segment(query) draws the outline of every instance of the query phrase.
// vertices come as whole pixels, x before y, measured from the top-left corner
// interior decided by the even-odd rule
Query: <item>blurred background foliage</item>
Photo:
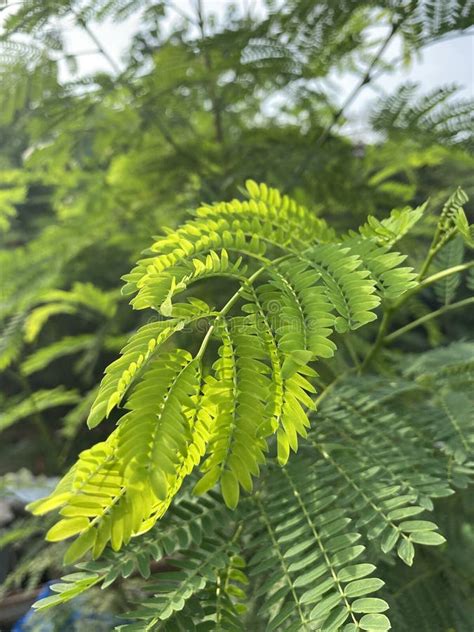
[[[220,16],[213,16],[201,0],[186,7],[178,0],[27,0],[12,3],[4,19],[0,43],[0,325],[1,414],[0,472],[4,489],[12,489],[7,477],[24,465],[35,475],[58,476],[92,440],[83,425],[105,366],[114,358],[129,334],[150,316],[132,312],[120,294],[120,278],[164,226],[174,226],[197,204],[235,196],[247,177],[273,185],[323,214],[336,228],[353,228],[364,222],[368,212],[382,218],[393,208],[418,205],[430,198],[428,217],[458,184],[473,198],[473,104],[450,85],[428,92],[411,82],[373,103],[364,142],[346,133],[347,111],[371,81],[408,63],[430,43],[468,33],[474,22],[474,4],[469,0],[263,0],[260,13],[231,4]],[[5,587],[35,588],[57,562],[57,553],[43,551],[35,538],[39,525],[23,520],[21,508],[15,522],[19,541],[13,577]],[[83,75],[77,71],[80,53],[70,53],[60,24],[66,19],[82,30],[110,70]],[[411,348],[422,349],[472,333],[472,315],[461,322],[432,321],[410,339]],[[100,41],[94,27],[103,20],[118,23],[133,19],[139,25],[120,64],[109,56],[107,42]],[[464,280],[460,287],[440,287],[425,300],[409,307],[416,317],[453,300],[454,292],[467,292]],[[335,71],[355,74],[359,80],[341,105],[326,82]],[[407,245],[413,265],[420,261],[426,251],[429,227]],[[395,37],[401,42],[402,58],[389,63],[384,53]],[[462,245],[454,241],[445,255],[452,262],[463,261]]]

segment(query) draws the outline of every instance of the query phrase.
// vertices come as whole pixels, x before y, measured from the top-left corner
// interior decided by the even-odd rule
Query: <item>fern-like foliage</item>
[[[23,328],[25,319],[25,315],[22,313],[17,313],[16,315],[11,317],[5,324],[0,340],[0,370],[3,371],[9,367],[12,363],[16,361],[20,354],[23,346]]]
[[[61,357],[73,354],[86,350],[92,346],[95,340],[95,336],[87,334],[83,335],[66,337],[61,340],[46,347],[41,348],[28,357],[22,365],[22,370],[25,375],[29,375],[35,372],[42,370],[53,361]]]
[[[390,216],[381,220],[373,216],[369,215],[367,221],[359,230],[361,236],[369,240],[373,241],[378,245],[390,248],[398,241],[403,238],[422,217],[426,207],[426,204],[414,209],[407,207],[400,209],[395,209],[391,212]]]
[[[398,295],[413,287],[414,273],[399,267],[403,257],[377,245],[363,228],[361,238],[352,237],[347,246],[322,220],[277,191],[250,181],[247,185],[249,199],[201,207],[194,218],[154,243],[145,259],[126,277],[125,293],[134,295],[131,302],[136,309],[151,308],[162,317],[135,333],[117,361],[109,367],[87,421],[93,428],[119,406],[127,408],[109,439],[85,452],[51,498],[34,506],[39,513],[61,505],[62,520],[48,533],[52,541],[79,534],[68,557],[72,560],[92,548],[97,558],[109,540],[117,551],[133,535],[147,530],[164,514],[185,479],[198,464],[203,474],[194,491],[202,494],[219,482],[226,505],[235,509],[242,488],[249,493],[266,460],[270,437],[276,434],[278,462],[285,464],[310,426],[306,410],[314,409],[312,377],[317,375],[309,363],[333,356],[336,346],[331,334],[357,329],[376,318],[374,311],[384,297]],[[228,281],[228,301],[218,310],[189,295],[192,285],[211,277],[222,277]],[[162,347],[194,321],[210,323],[198,350],[193,353],[179,348],[169,351]],[[29,369],[63,349],[64,342],[29,359]],[[218,352],[210,372],[205,371],[204,355],[212,357],[214,341]],[[178,296],[186,292],[187,300],[178,303]]]
[[[71,290],[47,290],[43,292],[40,298],[41,305],[34,307],[29,314],[25,324],[25,340],[32,343],[38,336],[44,326],[50,318],[58,314],[79,314],[88,318],[99,317],[112,318],[116,309],[116,296],[114,292],[105,292],[90,283],[75,283]]]
[[[4,430],[20,420],[29,417],[34,416],[45,410],[59,406],[63,406],[77,403],[79,396],[75,390],[67,390],[62,387],[55,387],[57,388],[46,390],[39,390],[29,396],[19,401],[14,397],[12,401],[7,401],[4,409],[0,416],[0,431]]]
[[[0,103],[0,124],[10,124],[18,112],[28,107],[36,105],[40,99],[49,96],[58,89],[58,80],[57,76],[58,70],[57,63],[51,59],[46,50],[36,45],[11,41],[0,43],[0,75],[2,83],[2,91]]]
[[[463,262],[465,248],[462,236],[458,236],[446,244],[439,252],[436,258],[435,263],[438,269],[442,270],[459,265]],[[461,281],[461,274],[455,274],[442,280],[434,285],[434,291],[440,303],[446,305],[452,302],[455,297],[456,293]]]
[[[472,458],[474,445],[471,439],[466,454],[458,453],[459,433],[446,433],[450,415],[438,402],[455,383],[456,398],[471,397],[472,388],[461,376],[473,371],[473,344],[463,344],[413,357],[409,369],[402,367],[393,378],[349,377],[339,382],[322,402],[307,438],[302,440],[298,457],[281,467],[274,459],[265,469],[256,492],[241,501],[236,511],[230,511],[214,491],[198,499],[183,492],[165,515],[146,535],[128,542],[119,553],[108,547],[100,559],[79,564],[78,574],[69,575],[53,588],[55,594],[36,604],[41,609],[67,600],[95,585],[105,586],[138,573],[147,581],[137,607],[126,615],[130,622],[117,629],[129,631],[156,630],[228,630],[265,629],[272,630],[377,631],[390,629],[389,608],[393,608],[393,622],[406,630],[415,618],[430,620],[431,600],[419,601],[416,614],[404,599],[402,607],[393,595],[398,592],[400,572],[393,577],[393,563],[397,557],[409,567],[421,555],[412,572],[421,573],[419,594],[430,594],[440,563],[430,552],[445,541],[432,514],[435,499],[451,500],[454,489],[463,489],[473,478]],[[457,369],[428,383],[425,368],[447,368],[458,358]],[[466,406],[458,422],[463,431],[472,434],[471,408]],[[423,581],[423,569],[432,557],[435,571]],[[249,607],[241,607],[247,589]],[[454,621],[448,613],[442,614],[447,621]],[[440,379],[445,385],[440,395]]]
[[[408,377],[416,376],[418,383],[434,391],[437,405],[442,414],[443,424],[435,427],[434,437],[437,441],[438,447],[451,456],[455,463],[467,465],[471,457],[474,446],[473,423],[473,402],[472,387],[474,375],[473,354],[473,343],[458,343],[453,345],[448,349],[441,349],[427,353],[424,358],[405,371]]]
[[[409,5],[400,5],[400,11],[406,15],[401,29],[405,36],[417,46],[433,41],[444,36],[451,31],[462,31],[468,29],[472,26],[474,18],[474,5],[471,1],[457,0],[419,0]]]
[[[12,219],[17,216],[16,205],[23,202],[26,196],[25,176],[19,170],[9,169],[11,170],[2,169],[0,172],[0,233],[8,232]]]
[[[446,541],[428,515],[437,500],[470,483],[473,442],[468,380],[457,378],[466,368],[464,363],[443,375],[443,383],[459,379],[455,394],[424,373],[425,359],[416,361],[389,380],[373,377],[340,379],[323,396],[316,416],[318,375],[313,364],[332,358],[339,338],[377,319],[375,310],[383,301],[392,306],[414,292],[422,275],[403,265],[404,256],[389,249],[422,217],[424,207],[394,211],[386,220],[371,219],[357,232],[339,236],[321,219],[274,189],[248,181],[247,200],[203,206],[184,225],[158,239],[126,279],[125,292],[136,310],[153,309],[157,317],[134,333],[117,360],[109,366],[91,408],[88,423],[92,429],[113,414],[118,423],[107,439],[84,451],[51,495],[30,505],[39,516],[59,508],[60,520],[49,529],[47,539],[55,543],[76,536],[64,555],[68,565],[90,552],[93,559],[53,588],[55,594],[38,604],[39,609],[61,603],[99,584],[105,586],[136,571],[148,579],[140,606],[126,615],[132,622],[122,630],[189,629],[245,629],[246,621],[264,622],[267,630],[381,631],[390,629],[387,602],[374,594],[383,587],[380,564],[396,557],[411,567],[417,545],[438,546]],[[463,236],[464,193],[458,189],[442,209],[431,251],[445,248],[458,233]],[[222,306],[213,307],[190,293],[204,281],[216,277],[224,280]],[[65,340],[30,357],[28,372],[62,352]],[[257,600],[249,610],[241,602],[247,581]],[[194,344],[182,333],[189,328],[202,336]],[[472,344],[463,353],[472,368]],[[189,499],[190,490],[203,499]],[[436,372],[437,360],[427,365]],[[298,459],[288,459],[299,448]],[[219,483],[221,495],[212,490]]]
[[[473,100],[456,98],[457,86],[448,86],[437,89],[423,96],[418,96],[418,83],[407,83],[402,86],[393,94],[385,98],[380,99],[371,115],[371,122],[375,130],[385,133],[391,137],[396,137],[416,138],[425,142],[441,142],[445,144],[462,146],[472,151],[473,147],[472,129],[474,109]]]
[[[41,293],[40,305],[35,306],[28,312],[20,312],[8,319],[0,340],[0,367],[2,371],[10,368],[15,381],[23,387],[23,396],[17,394],[3,401],[0,416],[0,431],[4,430],[23,419],[38,419],[42,412],[52,408],[76,405],[65,418],[65,436],[73,437],[75,428],[86,419],[91,402],[86,397],[82,402],[78,391],[58,386],[51,389],[42,389],[32,392],[28,384],[28,377],[43,370],[55,361],[67,356],[82,354],[76,366],[78,373],[84,372],[95,359],[96,348],[102,339],[113,348],[116,343],[113,339],[104,336],[104,321],[107,317],[111,323],[116,310],[118,297],[116,292],[105,292],[90,283],[75,283],[71,290],[48,290]],[[77,316],[102,325],[94,335],[90,333],[68,336],[32,352],[20,364],[18,360],[23,347],[36,341],[49,319],[61,314],[68,314]],[[15,362],[20,365],[13,370]]]
[[[434,239],[434,245],[438,248],[440,248],[458,233],[470,248],[474,248],[474,232],[473,225],[468,223],[463,207],[469,199],[462,189],[458,188],[448,199],[444,205],[438,223],[438,227]]]

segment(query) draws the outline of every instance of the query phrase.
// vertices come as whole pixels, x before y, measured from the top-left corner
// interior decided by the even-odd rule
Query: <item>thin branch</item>
[[[441,308],[423,316],[388,335],[383,340],[384,344],[393,342],[395,340],[406,333],[430,320],[441,316],[450,311],[461,308],[474,303],[474,297],[469,297],[469,298],[441,307]]]
[[[354,88],[342,105],[335,113],[331,122],[323,132],[319,140],[321,144],[326,140],[335,125],[339,120],[347,109],[353,102],[364,87],[373,80],[373,70],[379,62],[392,39],[396,33],[401,23],[393,24],[387,36],[373,58],[361,80]]]
[[[425,288],[449,276],[466,270],[474,266],[474,261],[448,268],[428,277],[421,282],[414,288],[405,292],[399,300],[386,309],[383,315],[381,323],[375,342],[361,365],[361,370],[366,369],[377,354],[387,339],[390,339],[391,335],[387,335],[392,320],[393,314],[413,296]]]
[[[337,111],[333,115],[331,122],[326,127],[317,138],[295,171],[289,186],[290,189],[307,169],[314,158],[315,152],[315,148],[324,144],[330,135],[331,132],[349,106],[353,103],[363,88],[372,81],[374,69],[378,64],[392,39],[402,24],[402,21],[392,24],[389,32],[371,61],[366,71],[360,80]]]
[[[457,265],[446,269],[432,275],[423,280],[417,288],[422,289],[445,278],[445,277],[462,272],[469,269],[474,266],[474,260],[466,263]]]
[[[202,0],[196,0],[196,8],[201,36],[201,40],[203,47],[203,53],[205,66],[208,74],[208,87],[210,99],[211,100],[215,131],[215,139],[219,144],[223,144],[224,140],[224,136],[221,111],[218,97],[216,93],[214,80],[212,76],[213,67],[212,60],[209,50],[205,43],[206,35]]]
[[[383,313],[382,319],[377,335],[376,339],[360,367],[360,371],[362,371],[368,367],[383,345],[383,343],[390,325],[394,309],[388,309]]]
[[[359,368],[360,366],[360,360],[356,351],[349,337],[345,336],[344,338],[343,336],[343,341],[355,368]]]
[[[453,266],[430,276],[421,281],[416,287],[406,292],[402,296],[392,307],[393,311],[400,307],[410,298],[421,290],[447,277],[467,270],[474,266],[474,261],[469,262]]]
[[[314,399],[314,403],[317,409],[320,404],[332,391],[341,381],[356,370],[356,366],[343,372],[336,376],[334,380],[327,385],[322,391],[317,398]]]
[[[88,25],[86,21],[77,13],[73,9],[71,14],[73,14],[77,22],[80,26],[87,34],[94,43],[100,53],[109,64],[113,70],[117,75],[121,75],[121,69],[115,61],[111,56],[105,49],[100,41],[95,34]]]

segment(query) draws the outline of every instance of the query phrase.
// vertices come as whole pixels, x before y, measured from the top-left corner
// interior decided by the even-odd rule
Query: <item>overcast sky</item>
[[[385,74],[363,90],[349,113],[354,120],[363,120],[368,103],[380,94],[393,92],[398,85],[407,81],[420,81],[422,91],[426,92],[439,86],[456,84],[462,87],[463,96],[474,97],[474,33],[432,45],[426,48],[412,64],[410,68],[403,68],[392,74]],[[119,65],[122,56],[130,43],[130,38],[139,29],[139,18],[135,16],[119,24],[103,23],[91,26],[105,48]],[[84,32],[68,23],[62,23],[61,26],[68,49],[71,53],[89,51],[93,48],[93,44]],[[101,55],[90,54],[79,56],[80,69],[81,73],[102,70],[110,70],[106,61]],[[339,76],[334,75],[335,97],[342,101],[357,80],[349,75]],[[203,4],[206,14],[215,13],[222,15],[230,0],[203,0]],[[263,10],[261,0],[236,0],[242,9],[256,16]],[[173,5],[182,13],[194,16],[193,0],[174,0]],[[387,51],[384,58],[388,60],[398,58],[400,50],[399,42],[394,41]],[[12,0],[12,10],[15,8]],[[173,12],[176,18],[178,12]]]

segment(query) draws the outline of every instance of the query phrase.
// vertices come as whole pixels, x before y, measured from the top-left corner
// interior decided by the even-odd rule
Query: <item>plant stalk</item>
[[[401,336],[415,328],[434,318],[437,318],[450,311],[461,308],[474,303],[474,297],[469,297],[469,298],[444,306],[435,311],[425,315],[400,328],[387,336],[383,340],[383,344],[389,343],[389,344]]]
[[[474,260],[463,264],[457,265],[429,276],[422,281],[414,288],[408,291],[396,302],[386,309],[383,315],[380,327],[374,344],[361,365],[361,371],[367,368],[378,353],[383,345],[386,341],[390,342],[391,336],[388,332],[394,313],[412,297],[423,289],[449,276],[466,270],[474,266]],[[427,315],[401,328],[394,333],[400,332],[396,337],[422,323],[429,319]],[[440,315],[438,310],[431,314]],[[449,306],[451,310],[454,307]],[[456,304],[460,307],[463,305]]]

